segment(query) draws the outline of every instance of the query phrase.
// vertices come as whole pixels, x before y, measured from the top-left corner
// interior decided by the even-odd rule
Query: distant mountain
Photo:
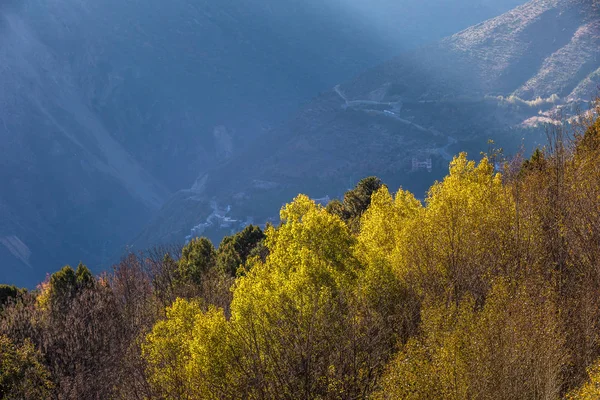
[[[577,110],[585,110],[600,84],[600,10],[588,0],[533,0],[500,16],[469,28],[432,45],[408,52],[324,93],[306,106],[294,117],[263,139],[251,150],[222,166],[201,174],[193,188],[175,194],[136,240],[136,246],[143,247],[152,243],[178,241],[187,236],[208,235],[216,240],[248,223],[263,223],[276,220],[279,207],[298,193],[306,193],[323,202],[340,195],[362,177],[375,174],[394,187],[402,186],[422,195],[435,178],[445,175],[450,157],[463,149],[469,151],[473,157],[488,149],[487,139],[492,139],[512,153],[522,145],[529,147],[543,142],[543,123],[558,123],[560,116],[567,117]]]
[[[92,267],[106,267],[174,192],[191,185],[200,173],[243,156],[245,148],[290,117],[297,108],[319,92],[401,52],[500,13],[522,0],[460,0],[461,8],[444,0],[391,0],[328,2],[317,0],[144,0],[13,0],[0,2],[0,217],[0,281],[30,286],[63,264],[84,261]],[[195,221],[202,215],[193,214],[189,221]],[[211,213],[210,201],[203,207]]]

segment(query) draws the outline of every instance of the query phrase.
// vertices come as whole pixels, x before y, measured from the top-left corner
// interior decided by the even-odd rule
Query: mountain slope
[[[372,69],[318,97],[292,119],[266,137],[253,150],[223,166],[201,175],[194,189],[180,192],[169,201],[156,218],[137,239],[136,244],[142,247],[155,242],[180,240],[187,235],[207,234],[215,239],[250,222],[260,223],[277,218],[275,212],[283,202],[300,192],[319,198],[339,196],[359,179],[372,174],[380,176],[393,187],[401,185],[421,194],[433,179],[444,174],[451,156],[461,150],[469,150],[473,156],[488,148],[487,141],[490,137],[512,152],[523,143],[528,146],[543,139],[539,122],[552,121],[561,113],[568,113],[586,105],[600,82],[597,70],[600,66],[600,13],[589,1],[554,0],[533,0],[505,14],[462,31],[435,44],[408,53]],[[431,173],[422,167],[431,159]]]
[[[13,0],[0,2],[0,212],[0,281],[31,286],[63,264],[84,261],[93,268],[107,267],[123,250],[124,245],[162,205],[170,193],[190,185],[198,174],[243,155],[243,149],[319,91],[399,52],[495,14],[522,0],[468,0],[460,19],[445,19],[452,7],[445,1],[392,0],[333,2],[295,0],[177,1],[146,0]],[[430,6],[436,6],[435,30],[420,23]]]
[[[104,246],[109,235],[108,220],[119,218],[122,210],[128,210],[130,222],[137,225],[160,206],[170,192],[147,172],[126,149],[113,138],[99,119],[85,104],[69,72],[22,19],[8,13],[3,17],[0,38],[0,57],[2,61],[0,133],[0,181],[2,185],[0,204],[3,212],[0,221],[0,242],[4,255],[0,278],[11,277],[20,284],[35,276],[39,279],[40,275],[34,266],[52,266],[66,259],[68,254],[77,257],[89,256],[89,244]],[[113,240],[120,241],[133,233],[130,227],[113,234]],[[119,195],[119,204],[111,197]],[[99,215],[94,215],[94,210],[101,210]]]

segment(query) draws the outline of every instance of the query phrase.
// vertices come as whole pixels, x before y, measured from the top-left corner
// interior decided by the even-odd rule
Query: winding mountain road
[[[342,107],[346,109],[349,107],[364,105],[391,107],[393,107],[394,111],[386,109],[382,111],[373,109],[363,108],[361,110],[370,114],[381,115],[395,120],[411,127],[417,130],[425,133],[429,133],[437,137],[446,137],[448,142],[445,146],[435,149],[444,160],[452,160],[452,155],[448,152],[449,147],[458,142],[457,139],[431,128],[427,128],[399,116],[398,113],[402,108],[402,102],[380,102],[372,100],[349,100],[340,88],[340,85],[336,85],[333,89],[344,102]]]

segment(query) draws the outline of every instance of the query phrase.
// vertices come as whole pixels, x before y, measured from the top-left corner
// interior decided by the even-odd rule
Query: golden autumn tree
[[[509,192],[503,187],[501,174],[495,172],[493,167],[485,156],[479,163],[468,160],[465,153],[461,153],[450,164],[449,175],[432,186],[427,195],[425,211],[411,229],[409,240],[397,262],[402,269],[412,271],[422,278],[420,280],[423,290],[457,302],[466,293],[470,293],[479,299],[483,297],[489,288],[489,276],[503,272],[510,264],[513,239],[512,229],[514,216],[514,205]]]
[[[264,262],[257,258],[251,260],[251,269],[235,283],[230,319],[226,321],[223,312],[215,309],[202,313],[200,305],[178,300],[170,310],[167,319],[157,324],[147,339],[144,352],[150,364],[151,382],[168,398],[182,398],[198,396],[205,398],[235,397],[235,393],[243,393],[249,398],[275,398],[300,396],[304,398],[346,398],[359,395],[373,385],[386,358],[375,351],[382,342],[368,335],[365,313],[359,315],[357,284],[363,268],[351,251],[356,242],[345,223],[305,196],[300,196],[281,210],[282,225],[278,228],[269,228],[265,234],[269,255]]]
[[[359,303],[363,310],[377,327],[381,340],[395,340],[394,345],[404,341],[415,332],[419,317],[419,300],[414,279],[407,270],[402,269],[402,264],[397,262],[407,246],[413,225],[422,215],[424,210],[420,202],[409,192],[400,189],[393,197],[385,186],[373,194],[370,207],[363,215],[355,249],[355,254],[365,267],[358,282]],[[390,346],[390,351],[396,347]]]
[[[566,399],[569,400],[594,400],[600,398],[600,362],[597,361],[590,366],[589,366],[587,371],[588,375],[588,380],[579,387],[573,390],[567,394]]]
[[[430,302],[423,308],[422,334],[410,340],[390,364],[382,380],[382,390],[374,397],[378,399],[513,399],[517,398],[534,399],[560,399],[562,386],[564,382],[564,367],[568,361],[565,339],[558,317],[556,297],[551,288],[540,282],[531,282],[515,285],[500,278],[493,286],[483,308],[478,307],[473,296],[467,295],[458,303]]]

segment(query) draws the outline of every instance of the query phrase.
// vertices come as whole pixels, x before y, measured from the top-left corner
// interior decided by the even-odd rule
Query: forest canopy
[[[565,125],[550,130],[548,145],[527,159],[517,156],[499,163],[497,155],[484,155],[478,162],[461,153],[450,162],[448,175],[430,188],[423,202],[402,188],[393,191],[375,177],[364,179],[341,200],[322,206],[301,194],[281,209],[279,226],[251,227],[224,239],[216,249],[207,238],[194,239],[183,247],[163,247],[127,256],[109,272],[95,278],[84,265],[63,268],[31,292],[0,286],[0,399],[466,399],[600,399],[600,120],[588,119],[568,133]]]

